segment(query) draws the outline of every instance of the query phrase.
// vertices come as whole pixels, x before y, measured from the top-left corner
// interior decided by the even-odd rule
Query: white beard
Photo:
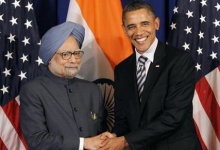
[[[58,68],[59,64],[55,61],[54,61],[50,63],[49,69],[50,69],[52,73],[56,75],[64,78],[71,79],[75,77],[79,71],[81,67],[81,64],[78,65],[78,66],[74,64],[71,64],[67,66],[62,67],[62,71],[60,68],[59,66]]]
[[[75,69],[71,68],[72,69],[68,68],[65,68],[65,77],[69,79],[71,79],[75,77],[78,73],[80,69],[81,65],[79,65],[78,68],[73,68]]]

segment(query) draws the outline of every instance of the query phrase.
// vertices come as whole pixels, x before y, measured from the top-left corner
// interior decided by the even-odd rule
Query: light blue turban
[[[53,56],[56,52],[62,45],[70,34],[72,36],[75,38],[79,45],[79,48],[81,48],[84,39],[85,31],[85,30],[83,26],[79,24],[72,22],[70,22],[68,21],[54,27],[53,27],[47,31],[44,35],[41,40],[41,47],[40,45],[39,55],[43,61],[45,65],[48,65],[48,63]]]

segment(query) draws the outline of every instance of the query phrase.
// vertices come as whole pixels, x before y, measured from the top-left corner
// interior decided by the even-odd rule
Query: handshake
[[[113,133],[113,134],[109,132],[105,132],[99,135],[84,139],[84,149],[89,150],[118,150],[122,150],[126,147],[128,147],[128,143],[126,141],[124,136],[118,137]]]

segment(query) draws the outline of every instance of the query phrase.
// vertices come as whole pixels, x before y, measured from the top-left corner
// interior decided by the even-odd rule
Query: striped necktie
[[[146,77],[146,73],[145,64],[147,60],[147,58],[141,55],[138,60],[139,66],[139,68],[137,70],[137,80],[138,94],[141,102],[141,96],[144,86],[144,82]]]

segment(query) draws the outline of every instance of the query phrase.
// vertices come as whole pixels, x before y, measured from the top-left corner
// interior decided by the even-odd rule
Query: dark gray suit
[[[54,150],[60,149],[67,150],[75,150],[79,148],[79,137],[88,137],[96,135],[103,131],[101,124],[103,119],[103,102],[100,90],[96,84],[83,80],[76,78],[69,80],[57,77],[48,71],[46,75],[37,78],[31,82],[22,87],[20,94],[21,105],[20,106],[20,118],[21,128],[30,149],[43,150],[49,149]]]
[[[136,58],[135,53],[119,64],[115,69],[115,117],[116,121],[113,130],[118,136],[124,135],[131,149],[138,150],[199,150],[201,149],[200,144],[197,138],[192,116],[192,101],[195,85],[195,75],[194,64],[190,56],[187,52],[179,50],[166,46],[159,42],[154,57],[154,62],[150,65],[143,92],[142,102],[140,104],[138,97],[136,79]]]

